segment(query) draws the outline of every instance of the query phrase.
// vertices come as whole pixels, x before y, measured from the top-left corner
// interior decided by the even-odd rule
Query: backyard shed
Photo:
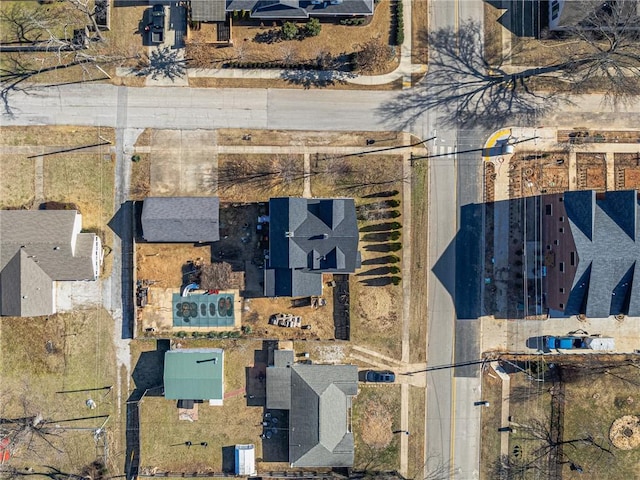
[[[256,475],[255,458],[255,446],[252,444],[239,444],[235,446],[235,475],[253,476]]]
[[[209,348],[183,349],[170,350],[165,353],[164,376],[164,395],[166,399],[175,400],[196,400],[209,401],[210,405],[222,405],[224,396],[224,370],[223,366],[224,354],[223,349]]]
[[[173,243],[192,242],[211,242],[219,240],[219,198],[215,197],[149,197],[144,200],[141,218],[143,237],[147,242],[169,242]]]

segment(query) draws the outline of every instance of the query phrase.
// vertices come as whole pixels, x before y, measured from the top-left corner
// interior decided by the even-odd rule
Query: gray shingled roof
[[[317,365],[295,364],[291,369],[291,388],[292,396],[289,422],[290,426],[289,443],[289,462],[296,467],[348,467],[353,465],[354,457],[354,445],[353,434],[349,429],[347,412],[351,407],[351,398],[358,393],[357,365]]]
[[[219,240],[219,199],[215,197],[150,197],[144,200],[141,221],[142,221],[143,237],[150,242],[211,242]]]
[[[0,271],[21,247],[53,280],[93,280],[97,277],[92,256],[94,251],[94,246],[99,240],[94,233],[78,233],[81,228],[81,218],[76,210],[54,210],[30,211],[20,210],[8,211],[2,210],[0,214]]]
[[[269,206],[270,223],[269,228],[269,264],[265,272],[265,296],[303,296],[320,294],[322,283],[320,273],[328,272],[337,273],[353,273],[360,265],[360,257],[358,251],[358,242],[359,236],[354,199],[311,199],[288,197],[270,199]]]
[[[358,394],[358,380],[357,365],[311,365],[295,363],[291,366],[271,366],[267,368],[267,408],[289,410],[289,462],[296,467],[348,467],[353,465],[354,457],[354,438],[348,424],[352,397]]]
[[[315,5],[309,0],[226,0],[226,9],[228,12],[235,11],[249,11],[252,18],[262,18],[275,19],[279,18],[288,19],[304,19],[314,16],[320,17],[325,16],[330,17],[335,16],[372,15],[374,11],[374,0],[344,0],[339,3],[331,4],[330,0],[325,1]]]
[[[637,301],[640,278],[636,271],[640,262],[640,242],[636,241],[640,222],[638,204],[638,196],[636,191],[622,191],[606,192],[600,199],[593,190],[585,192],[566,192],[563,196],[572,236],[577,249],[578,263],[565,313],[570,314],[585,313],[588,317],[601,318],[623,313],[633,316],[640,316],[640,305]]]
[[[54,314],[53,287],[53,281],[24,250],[20,249],[0,272],[0,315],[7,316],[17,316],[30,317]]]
[[[212,22],[221,22],[225,21],[226,13],[225,8],[226,0],[190,0],[191,6],[191,18],[193,21]]]
[[[55,310],[53,301],[52,280],[96,280],[98,273],[97,257],[100,253],[100,240],[94,233],[79,233],[81,228],[81,217],[76,210],[47,210],[37,211],[15,210],[11,211],[1,210],[0,215],[0,293],[2,304],[0,311],[2,315],[36,316],[50,314]]]

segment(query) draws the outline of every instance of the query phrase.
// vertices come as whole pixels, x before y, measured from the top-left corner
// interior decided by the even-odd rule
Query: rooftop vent
[[[286,231],[285,233],[285,237],[287,238],[291,238],[294,237],[294,232],[292,231]]]

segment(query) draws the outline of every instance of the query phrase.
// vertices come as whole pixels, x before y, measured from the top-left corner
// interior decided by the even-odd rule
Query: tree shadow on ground
[[[401,224],[397,222],[388,222],[386,223],[382,223],[364,226],[360,228],[360,232],[385,232],[393,230],[401,229]]]
[[[389,285],[393,282],[392,277],[376,277],[374,278],[370,278],[362,280],[359,282],[367,286],[384,286]]]
[[[474,21],[462,22],[457,32],[449,26],[424,34],[430,46],[430,68],[421,85],[398,95],[378,108],[378,114],[388,123],[402,129],[409,127],[428,110],[436,109],[444,113],[445,124],[452,127],[472,127],[481,122],[487,129],[504,125],[507,117],[510,123],[518,122],[529,123],[542,114],[556,107],[559,98],[549,92],[533,91],[530,87],[530,80],[561,71],[561,66],[533,67],[513,74],[504,65],[510,63],[510,58],[503,58],[500,64],[491,64],[485,57],[482,25]]]
[[[386,253],[401,250],[402,244],[398,242],[390,242],[392,243],[387,243],[368,245],[364,247],[365,250],[375,252],[382,252]]]
[[[391,273],[392,269],[390,266],[385,266],[383,267],[373,268],[363,272],[357,274],[357,276],[379,276],[386,275],[390,273]]]
[[[388,264],[397,263],[400,261],[399,257],[392,255],[374,258],[373,258],[362,261],[362,266],[373,265],[384,265]]]
[[[351,72],[334,70],[284,70],[281,75],[280,78],[294,85],[302,86],[306,89],[313,88],[322,88],[346,83],[348,79],[355,78],[357,75]]]

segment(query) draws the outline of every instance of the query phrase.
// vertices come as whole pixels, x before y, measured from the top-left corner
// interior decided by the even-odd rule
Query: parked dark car
[[[164,6],[159,4],[152,7],[151,16],[151,23],[145,27],[145,31],[147,31],[150,33],[150,37],[151,43],[162,43],[164,40],[165,12]]]
[[[370,370],[366,372],[365,378],[367,382],[384,383],[393,383],[395,380],[395,374],[390,371],[378,371]]]

